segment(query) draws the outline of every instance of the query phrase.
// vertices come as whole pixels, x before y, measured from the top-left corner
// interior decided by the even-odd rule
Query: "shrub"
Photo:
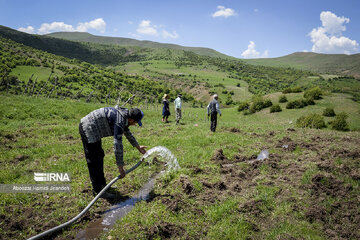
[[[335,117],[334,121],[328,123],[330,124],[332,129],[334,130],[343,131],[348,131],[350,130],[347,121],[346,123],[346,118],[347,120],[348,116],[345,112],[341,112]]]
[[[271,105],[270,112],[270,113],[277,112],[281,112],[282,111],[281,107],[277,104],[272,106]]]
[[[282,90],[283,95],[284,94],[291,93],[297,93],[302,92],[302,88],[300,87],[295,87],[291,88],[289,87]]]
[[[303,100],[305,104],[305,106],[310,105],[315,105],[315,101],[311,98],[307,98]]]
[[[249,108],[249,106],[250,106],[248,102],[240,102],[239,106],[238,107],[238,111],[240,112]]]
[[[306,106],[307,106],[307,104],[305,100],[306,99],[302,99],[298,100],[294,100],[287,103],[286,108],[289,109],[297,109],[302,108]]]
[[[304,94],[304,98],[310,99],[317,100],[321,99],[322,94],[322,90],[318,87],[317,87],[310,89],[306,90]]]
[[[323,112],[323,116],[330,117],[334,117],[336,115],[333,108],[327,107],[329,108],[326,108]]]
[[[264,101],[263,108],[271,107],[273,105],[271,101],[272,100],[267,99]]]
[[[279,97],[279,103],[284,103],[288,101],[286,96],[284,95],[283,95]]]
[[[292,91],[292,93],[298,93],[302,92],[302,88],[298,86],[299,87],[295,87],[291,89]]]
[[[252,114],[249,110],[245,109],[247,110],[243,111],[243,115],[246,115],[244,116]]]
[[[225,103],[226,105],[230,105],[233,104],[233,100],[231,96],[232,95],[228,95]]]
[[[253,102],[249,109],[251,113],[254,113],[263,109],[271,106],[272,104],[272,103],[269,99],[265,100],[261,97],[257,97],[259,96],[253,98]]]
[[[284,94],[291,93],[292,91],[292,89],[290,88],[286,88],[282,90],[283,95]]]
[[[318,114],[308,114],[310,115],[303,116],[296,120],[296,126],[299,127],[306,128],[304,127],[314,128],[318,129],[326,127],[325,122],[323,116],[322,116]]]

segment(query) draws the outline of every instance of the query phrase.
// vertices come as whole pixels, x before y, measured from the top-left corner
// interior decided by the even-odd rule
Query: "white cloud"
[[[38,28],[38,33],[41,34],[46,34],[51,32],[64,31],[70,32],[75,31],[72,25],[65,24],[64,22],[55,22],[51,23],[43,23],[39,29]]]
[[[148,35],[157,36],[158,34],[158,33],[155,27],[151,25],[151,21],[147,20],[142,20],[137,29],[136,28],[137,33],[144,35]]]
[[[161,37],[165,39],[170,38],[175,39],[179,37],[178,33],[175,31],[170,32],[166,30],[164,25],[160,24],[161,25],[156,25],[152,24],[150,20],[142,20],[139,24],[136,30],[136,33],[129,33],[130,36],[136,38],[141,38],[145,36],[146,35],[148,36]]]
[[[29,26],[25,28],[21,27],[17,30],[24,32],[31,34],[33,34],[35,31],[34,27],[30,26]]]
[[[212,15],[213,18],[218,17],[224,17],[226,18],[231,16],[235,16],[236,14],[235,10],[230,8],[226,8],[223,6],[217,6],[217,8],[218,10],[214,13]]]
[[[162,33],[163,38],[171,38],[175,39],[179,37],[179,35],[175,32],[177,31],[173,31],[173,33],[170,33],[165,30],[163,30]]]
[[[248,47],[248,49],[244,51],[241,55],[242,57],[247,58],[267,58],[268,56],[268,50],[265,50],[263,54],[261,54],[254,48],[256,48],[256,44],[252,41],[250,41]]]
[[[71,25],[61,22],[43,23],[37,31],[38,34],[46,34],[48,33],[61,31],[72,32],[77,31],[82,32],[86,32],[91,29],[94,29],[103,33],[105,32],[106,27],[106,23],[102,18],[98,18],[89,22],[79,23],[78,24],[76,28]],[[22,31],[30,33],[34,33],[35,29],[31,26],[30,26],[26,28],[19,28],[19,31]]]
[[[86,32],[90,29],[94,29],[101,32],[102,33],[104,33],[106,29],[106,25],[105,21],[101,18],[96,18],[98,19],[92,20],[93,21],[83,23],[79,23],[75,31]]]
[[[312,52],[329,53],[340,53],[349,54],[357,52],[359,44],[355,40],[342,36],[342,32],[346,31],[346,27],[345,24],[350,22],[350,18],[339,17],[329,11],[323,11],[320,15],[320,19],[322,22],[322,27],[314,28],[309,34],[313,43]]]

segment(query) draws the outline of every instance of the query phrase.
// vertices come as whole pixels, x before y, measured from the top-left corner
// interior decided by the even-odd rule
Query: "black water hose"
[[[97,195],[88,205],[84,210],[72,219],[67,222],[57,226],[53,228],[39,234],[28,239],[29,240],[33,240],[40,239],[63,228],[72,224],[86,213],[90,208],[100,197],[104,192],[118,180],[120,179],[120,175],[115,178],[100,191]],[[144,158],[143,156],[142,159],[131,168],[126,171],[125,173],[127,174],[131,172],[137,168],[142,162],[143,162]]]

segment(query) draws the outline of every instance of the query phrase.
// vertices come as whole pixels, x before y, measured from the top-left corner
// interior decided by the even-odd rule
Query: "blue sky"
[[[350,54],[359,53],[360,45],[360,0],[354,0],[217,0],[161,0],[157,1],[145,0],[106,0],[100,1],[86,0],[64,0],[58,1],[44,0],[0,0],[0,24],[15,29],[34,34],[41,34],[60,31],[86,31],[95,35],[132,38],[197,47],[208,47],[228,55],[243,58],[277,57],[303,51],[323,53],[341,53]]]

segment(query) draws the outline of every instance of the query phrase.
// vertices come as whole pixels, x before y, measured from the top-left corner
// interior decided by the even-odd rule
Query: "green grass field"
[[[32,79],[34,81],[36,78],[38,82],[42,81],[46,81],[49,77],[51,73],[51,69],[49,68],[42,67],[24,66],[19,66],[14,69],[11,72],[13,76],[17,76],[19,80],[26,82],[27,82],[32,75],[34,75]],[[55,76],[62,76],[63,74],[61,71],[57,70],[52,74]]]
[[[235,101],[243,101],[251,97],[252,95],[248,90],[248,83],[242,80],[230,78],[226,72],[218,71],[217,67],[213,66],[182,66],[178,68],[173,61],[159,60],[151,60],[153,61],[137,62],[133,62],[117,68],[115,69],[124,71],[128,74],[133,74],[145,76],[152,79],[158,79],[165,75],[181,76],[180,82],[189,81],[188,85],[193,85],[194,82],[199,83],[208,83],[209,85],[208,91],[217,92],[222,99],[226,99],[227,94],[221,93],[225,90],[234,92],[232,99]],[[197,93],[193,93],[196,98],[202,101],[208,101],[210,96],[207,91],[202,91]],[[174,83],[178,86],[179,81]],[[225,87],[219,87],[219,85],[223,85]],[[236,86],[240,83],[240,87]]]
[[[326,239],[347,236],[349,240],[359,237],[357,217],[359,212],[356,200],[359,195],[359,180],[360,104],[352,101],[348,95],[333,94],[316,101],[316,105],[290,111],[281,103],[282,112],[269,114],[269,108],[254,114],[245,116],[235,108],[222,109],[223,116],[219,118],[216,134],[210,132],[205,108],[191,108],[185,103],[181,125],[174,125],[175,110],[171,109],[170,124],[161,123],[161,107],[142,107],[145,114],[142,127],[130,127],[139,144],[149,147],[164,146],[172,151],[181,167],[178,171],[167,173],[157,180],[150,200],[138,203],[130,213],[115,225],[112,230],[101,235],[100,239],[249,239]],[[0,164],[0,184],[34,183],[33,172],[67,172],[71,174],[71,193],[50,193],[26,194],[0,193],[0,239],[24,239],[67,221],[79,213],[92,199],[90,180],[78,131],[78,124],[81,118],[91,111],[104,106],[99,104],[87,104],[82,102],[9,95],[0,95]],[[340,132],[327,129],[303,129],[295,127],[296,119],[307,113],[321,113],[328,106],[334,107],[335,112],[346,111],[349,117],[350,132]],[[150,167],[143,165],[113,186],[124,197],[133,195],[161,167],[155,164]],[[98,218],[110,205],[107,201],[99,200],[82,220],[56,235],[61,239],[73,238],[93,220]],[[110,137],[102,140],[105,153],[105,174],[108,182],[118,175],[113,152],[113,141]],[[142,157],[124,138],[125,160],[128,168]],[[270,152],[269,159],[262,161],[255,161],[256,156],[265,148]],[[276,104],[280,93],[267,96]],[[288,99],[302,98],[302,94],[289,94]]]

